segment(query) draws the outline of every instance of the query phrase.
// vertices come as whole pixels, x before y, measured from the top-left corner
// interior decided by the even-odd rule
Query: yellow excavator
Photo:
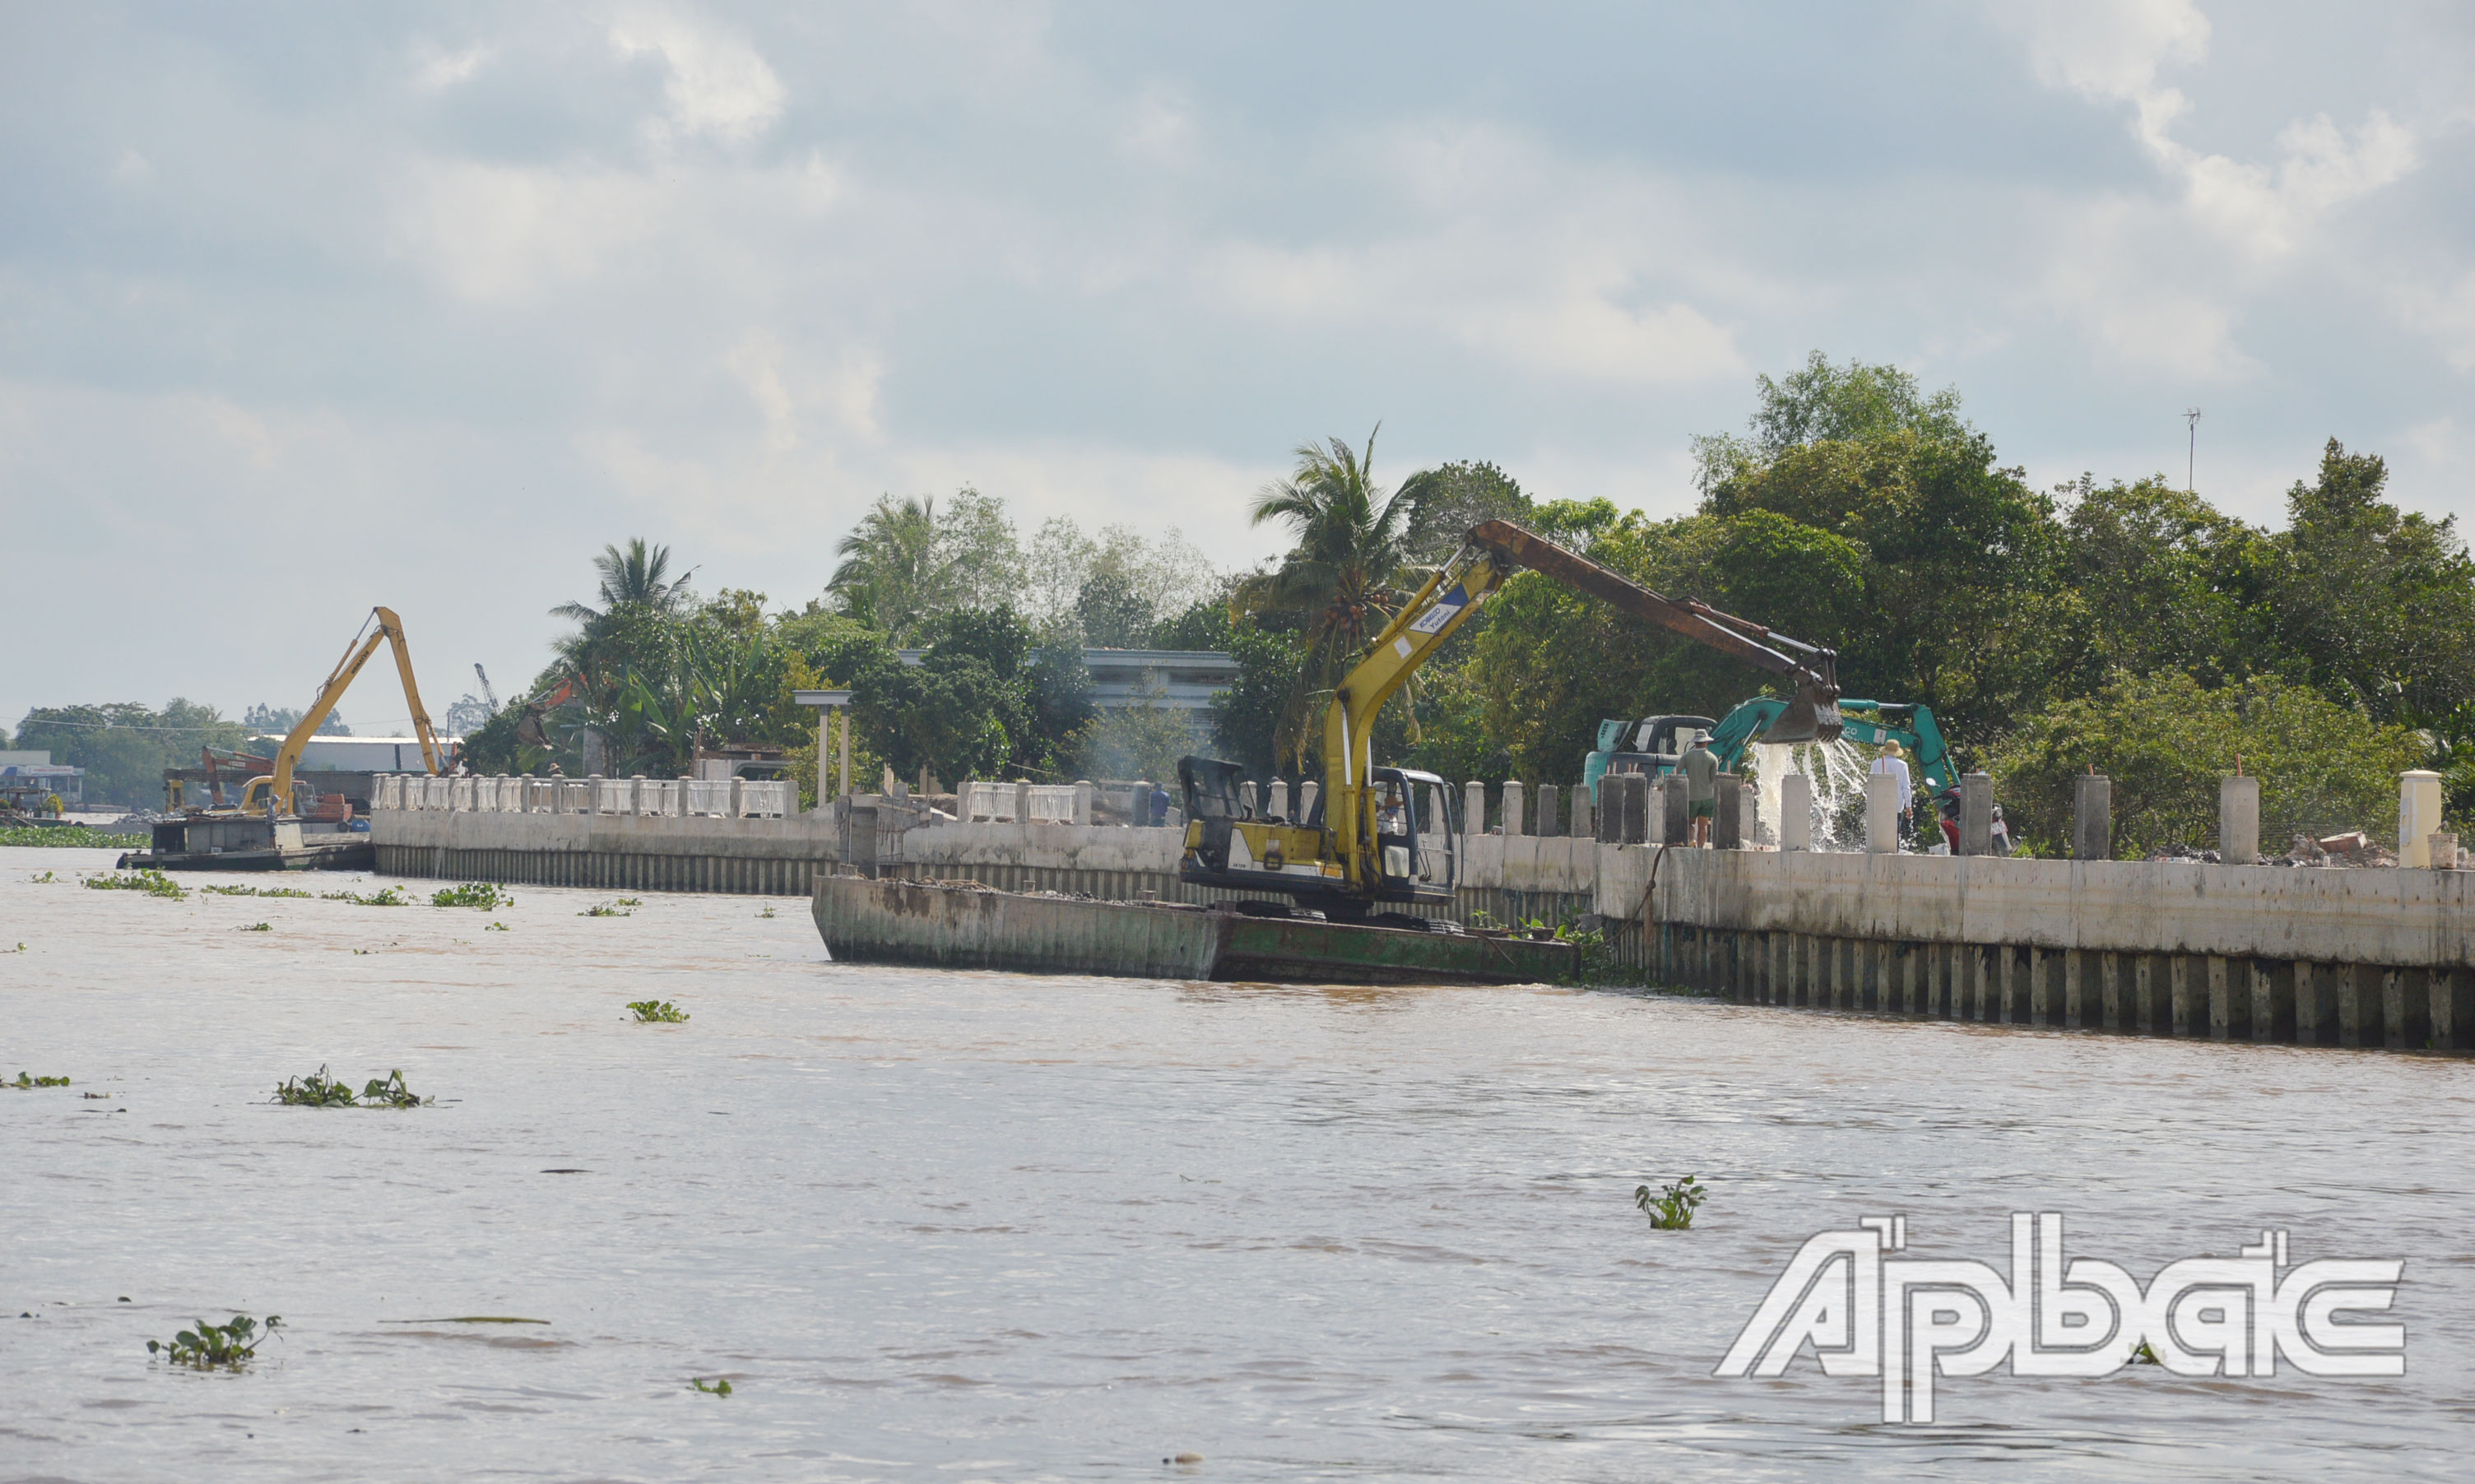
[[[1435,774],[1371,766],[1371,731],[1382,706],[1483,601],[1521,569],[1532,571],[1788,680],[1793,695],[1761,740],[1777,742],[1834,741],[1841,733],[1834,650],[1795,640],[1694,599],[1673,600],[1507,521],[1487,521],[1471,528],[1460,550],[1407,601],[1336,690],[1325,716],[1322,790],[1305,818],[1261,818],[1243,802],[1239,764],[1189,757],[1179,762],[1187,822],[1180,879],[1199,885],[1286,893],[1335,917],[1364,917],[1378,903],[1451,903],[1459,865],[1453,789]]]
[[[434,775],[441,771],[442,758],[433,728],[420,699],[404,629],[396,614],[385,606],[373,607],[374,633],[367,620],[320,689],[317,697],[280,745],[271,774],[250,778],[242,792],[238,812],[245,815],[274,807],[277,812],[293,812],[294,772],[306,746],[382,640],[390,644],[428,772]]]

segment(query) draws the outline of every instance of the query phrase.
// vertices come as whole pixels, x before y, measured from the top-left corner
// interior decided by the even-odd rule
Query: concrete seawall
[[[1555,838],[1467,837],[1456,916],[1560,921],[1597,912],[1623,976],[1758,1003],[2205,1038],[2411,1049],[2475,1050],[2475,871],[2349,869],[1687,849]],[[372,817],[380,870],[397,874],[551,885],[812,895],[818,878],[838,869],[839,829],[831,817],[743,818],[381,810]],[[899,860],[872,863],[876,874],[981,882],[1003,889],[1080,892],[1103,899],[1207,902],[1248,894],[1190,887],[1175,879],[1178,835],[1168,830],[982,822],[912,830],[899,838]]]

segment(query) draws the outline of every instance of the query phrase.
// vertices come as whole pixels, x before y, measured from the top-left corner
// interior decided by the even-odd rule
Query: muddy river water
[[[499,912],[408,906],[81,889],[100,853],[0,849],[0,1077],[68,1075],[70,1088],[0,1089],[0,1479],[1250,1479],[2463,1478],[2475,1414],[2475,1066],[2462,1059],[1920,1023],[1558,988],[1367,990],[953,974],[831,964],[796,900],[649,894],[621,916],[578,915],[614,894],[525,888]],[[1808,1354],[1776,1379],[1718,1379],[1713,1368],[1802,1240],[1871,1215],[1904,1214],[1911,1252],[2004,1263],[2011,1211],[2063,1212],[2072,1247],[2141,1274],[2290,1229],[2294,1256],[2404,1257],[2402,1379],[2185,1379],[2139,1366],[2097,1379],[1946,1378],[1933,1426],[1884,1424],[1878,1382],[1822,1375]],[[173,1372],[143,1342],[235,1311],[285,1321],[244,1375]],[[409,1111],[277,1107],[270,1089],[323,1063],[355,1083],[396,1068],[435,1105]],[[1690,1232],[1652,1231],[1632,1192],[1689,1171],[1712,1192]],[[370,892],[378,879],[188,878]],[[626,1001],[674,1000],[688,1023],[632,1024]]]

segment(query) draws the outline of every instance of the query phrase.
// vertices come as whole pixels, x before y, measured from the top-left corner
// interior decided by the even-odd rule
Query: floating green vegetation
[[[1634,1204],[1648,1215],[1654,1229],[1686,1230],[1691,1227],[1695,1212],[1707,1197],[1707,1188],[1699,1183],[1696,1175],[1687,1175],[1680,1180],[1667,1183],[1654,1198],[1647,1183],[1636,1188]]]
[[[703,1379],[692,1377],[691,1386],[699,1393],[724,1397],[731,1395],[733,1390],[731,1383],[726,1377],[717,1377],[710,1386]]]
[[[30,884],[54,884],[57,880],[56,872],[52,870],[46,870],[37,875],[33,875],[28,878]]]
[[[149,868],[128,873],[110,873],[85,878],[84,885],[88,888],[136,890],[154,896],[177,900],[185,899],[187,893],[182,886],[158,870]]]
[[[400,1070],[392,1071],[386,1079],[370,1079],[357,1096],[346,1082],[331,1078],[324,1063],[314,1074],[286,1081],[276,1089],[276,1101],[286,1106],[417,1107],[429,1101],[411,1094]]]
[[[391,1071],[387,1079],[373,1079],[366,1083],[361,1096],[362,1106],[406,1108],[423,1106],[427,1100],[411,1093],[405,1083],[403,1073],[399,1069]]]
[[[760,918],[771,919],[777,915],[772,906],[768,906],[756,915]]]
[[[28,951],[26,942],[18,941],[11,952],[18,954],[22,954]]]
[[[506,932],[510,930],[506,923],[499,921],[493,921],[485,926],[484,932]]]
[[[382,907],[409,905],[409,901],[397,887],[389,887],[373,893],[355,893],[348,890],[321,893],[321,899],[349,902],[357,905]]]
[[[433,893],[430,900],[434,908],[468,908],[494,911],[499,907],[512,905],[514,899],[511,894],[502,892],[495,883],[467,883],[458,886],[443,888]]]
[[[271,923],[262,921],[257,923],[243,927],[239,931],[254,932],[272,932]]]
[[[616,898],[615,905],[625,908],[638,908],[644,905],[643,900],[629,897]]]
[[[71,1085],[71,1080],[68,1076],[47,1077],[32,1077],[22,1069],[12,1085],[21,1089],[44,1087],[65,1087]]]
[[[633,1012],[638,1023],[680,1023],[691,1019],[690,1014],[665,1000],[649,1000],[631,1002],[625,1007]]]
[[[310,899],[313,894],[306,890],[288,888],[259,888],[241,886],[207,885],[196,888],[202,893],[236,897]]]
[[[144,837],[110,833],[81,826],[13,826],[0,829],[0,846],[61,847],[127,850],[135,843],[144,844]]]
[[[623,909],[622,905],[615,903],[597,904],[578,913],[578,915],[590,917],[624,917],[632,915],[632,911]],[[632,899],[622,899],[622,902],[630,902]]]
[[[2147,1340],[2144,1339],[2137,1345],[2130,1357],[2132,1364],[2158,1365],[2162,1363]]]
[[[237,1372],[253,1357],[260,1344],[283,1325],[280,1316],[268,1316],[262,1332],[254,1318],[235,1314],[227,1325],[217,1326],[198,1319],[193,1329],[183,1330],[169,1343],[150,1339],[146,1343],[149,1354],[159,1354],[173,1364],[190,1366],[200,1370],[225,1369]]]

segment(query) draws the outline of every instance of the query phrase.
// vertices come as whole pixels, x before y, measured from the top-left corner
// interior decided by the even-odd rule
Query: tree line
[[[1691,596],[1836,649],[1847,696],[1932,706],[1967,766],[1987,768],[2020,834],[2049,852],[2066,838],[2072,778],[2094,767],[2113,777],[2121,853],[2213,839],[2218,778],[2240,766],[2263,779],[2264,843],[2282,847],[2281,829],[2394,828],[2395,772],[2418,765],[2441,769],[2452,815],[2475,805],[2475,570],[2455,526],[2391,503],[2383,460],[2329,440],[2318,467],[2289,489],[2283,527],[2250,524],[2160,476],[2034,489],[1966,417],[1956,390],[1928,393],[1905,371],[1815,354],[1789,376],[1759,377],[1747,428],[1696,439],[1697,506],[1663,521],[1607,500],[1537,499],[1494,463],[1466,460],[1380,479],[1375,439],[1308,443],[1249,509],[1288,547],[1250,571],[1219,571],[1184,539],[1050,520],[1025,541],[999,500],[966,487],[948,499],[882,497],[839,544],[821,595],[789,608],[745,589],[699,594],[667,549],[634,539],[597,557],[595,596],[553,610],[574,622],[528,693],[556,707],[505,706],[466,740],[466,763],[481,771],[582,771],[590,733],[607,772],[684,772],[700,746],[780,745],[812,790],[816,727],[796,690],[851,689],[860,777],[1167,777],[1192,742],[1185,717],[1160,706],[1098,713],[1082,646],[1226,650],[1239,673],[1210,713],[1210,748],[1260,775],[1314,776],[1321,707],[1368,642],[1481,519],[1511,519],[1672,596]],[[1377,756],[1458,778],[1576,782],[1601,718],[1682,711],[1716,717],[1761,691],[1765,676],[1525,572],[1462,627],[1379,720]],[[137,764],[135,715],[110,738],[106,707],[30,714],[19,744]],[[188,756],[219,717],[176,701]]]

